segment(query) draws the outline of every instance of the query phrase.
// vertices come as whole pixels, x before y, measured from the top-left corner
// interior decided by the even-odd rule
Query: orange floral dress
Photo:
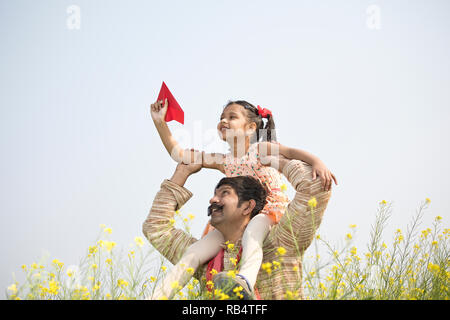
[[[224,165],[225,175],[228,177],[244,176],[245,175],[251,176],[259,180],[265,187],[268,192],[266,200],[268,201],[259,214],[265,214],[271,219],[273,223],[278,223],[288,204],[289,199],[281,189],[282,183],[282,177],[278,170],[271,167],[262,165],[260,161],[260,157],[258,153],[258,143],[254,143],[249,148],[248,152],[243,157],[239,158],[234,157],[231,153],[226,154],[224,160]],[[202,237],[214,229],[208,221],[208,223],[204,230]]]

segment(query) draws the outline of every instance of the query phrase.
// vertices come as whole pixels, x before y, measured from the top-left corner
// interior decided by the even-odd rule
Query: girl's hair
[[[257,127],[256,130],[256,142],[260,141],[276,141],[275,124],[272,115],[267,115],[267,121],[265,125],[263,119],[260,114],[259,116],[258,108],[248,102],[244,100],[238,100],[236,101],[229,101],[224,108],[225,108],[233,104],[237,104],[241,106],[246,110],[247,118],[250,123],[255,122]]]

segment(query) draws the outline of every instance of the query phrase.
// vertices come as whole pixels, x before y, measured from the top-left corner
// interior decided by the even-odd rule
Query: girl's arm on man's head
[[[328,169],[321,159],[314,155],[304,150],[288,147],[278,143],[268,142],[262,142],[258,144],[260,156],[280,156],[292,160],[300,160],[305,162],[311,165],[313,169],[313,180],[318,176],[322,179],[322,183],[325,190],[330,190],[332,182],[333,180],[337,186],[337,180],[333,173]]]
[[[285,158],[290,159],[300,160],[312,165],[317,162],[321,161],[319,158],[310,153],[300,149],[288,147],[277,142],[276,143],[266,141],[258,143],[258,151],[261,156],[281,156]]]

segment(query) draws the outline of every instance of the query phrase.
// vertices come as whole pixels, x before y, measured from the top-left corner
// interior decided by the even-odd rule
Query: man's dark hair
[[[256,204],[250,216],[252,218],[257,214],[265,207],[266,201],[267,191],[260,182],[256,179],[250,176],[237,176],[235,177],[226,177],[221,179],[217,185],[216,189],[224,185],[230,186],[236,193],[238,197],[238,207],[240,207],[244,201],[248,201],[252,199],[256,202]]]

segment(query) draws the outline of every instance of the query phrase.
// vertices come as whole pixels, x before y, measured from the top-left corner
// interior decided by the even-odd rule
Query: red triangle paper
[[[157,100],[161,100],[165,101],[166,97],[168,100],[168,109],[165,117],[165,121],[168,122],[173,120],[177,121],[182,124],[184,124],[184,112],[164,82],[163,81]]]

